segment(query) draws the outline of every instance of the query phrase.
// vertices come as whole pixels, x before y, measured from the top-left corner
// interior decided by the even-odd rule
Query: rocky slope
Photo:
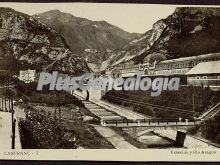
[[[119,63],[117,61],[121,61],[133,60],[137,63],[143,62],[143,59],[147,56],[157,54],[162,54],[168,59],[183,57],[191,56],[209,53],[219,52],[220,50],[220,8],[212,8],[186,7],[182,7],[176,9],[173,14],[169,16],[166,19],[162,19],[153,24],[153,28],[138,38],[134,40],[127,45],[119,51],[114,52],[111,58],[111,64]]]
[[[64,73],[79,74],[87,71],[88,69],[87,65],[82,58],[72,53],[68,48],[66,44],[64,39],[55,31],[36,20],[32,17],[9,8],[0,8],[0,49],[1,69],[7,69],[17,71],[23,69],[36,69],[40,71],[44,69],[52,69],[57,70]],[[62,62],[62,66],[56,64]]]
[[[60,33],[66,41],[67,44],[74,53],[80,54],[90,62],[97,62],[97,61],[101,62],[107,59],[107,52],[120,48],[127,44],[139,35],[135,33],[129,33],[119,28],[104,21],[92,21],[84,18],[76,17],[70,14],[62,12],[58,10],[52,10],[47,12],[35,15],[34,17],[44,24]]]

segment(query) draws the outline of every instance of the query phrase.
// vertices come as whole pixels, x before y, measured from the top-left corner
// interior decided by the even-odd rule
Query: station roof
[[[186,73],[186,75],[204,74],[211,74],[215,73],[213,74],[219,73],[220,75],[220,61],[211,61],[209,62],[202,62],[198,64],[193,68]]]
[[[188,57],[183,57],[175,59],[165,60],[160,62],[160,63],[164,63],[177,62],[187,61],[190,60],[190,61],[193,60],[197,60],[210,59],[217,60],[215,59],[220,59],[220,53],[209,53],[211,54],[206,54],[194,56]]]

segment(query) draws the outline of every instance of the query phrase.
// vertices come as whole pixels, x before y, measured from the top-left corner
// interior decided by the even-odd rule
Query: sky
[[[21,12],[31,15],[44,12],[51,10],[57,9],[63,12],[69,13],[77,17],[81,17],[96,21],[100,21],[103,20],[109,22],[109,23],[119,27],[126,31],[130,32],[143,33],[151,29],[153,24],[160,19],[165,18],[169,15],[173,13],[176,7],[177,6],[171,5],[161,5],[139,4],[123,4],[87,3],[0,3],[0,7],[9,7]]]

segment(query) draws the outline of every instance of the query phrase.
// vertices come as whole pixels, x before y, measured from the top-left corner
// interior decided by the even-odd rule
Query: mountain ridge
[[[139,36],[139,33],[131,33],[127,32],[120,28],[109,23],[105,21],[93,21],[86,18],[76,17],[69,13],[65,13],[58,10],[51,10],[46,12],[38,14],[32,15],[42,23],[55,30],[59,33],[65,38],[66,42],[69,47],[74,53],[81,54],[83,58],[89,60],[89,62],[101,62],[107,59],[108,53],[117,49],[119,49],[130,42],[130,41]],[[100,52],[98,54],[90,52]]]
[[[30,16],[26,14],[22,13],[10,8],[5,8],[1,7],[0,10],[0,47],[1,59],[3,60],[2,64],[4,64],[4,60],[8,62],[4,65],[0,66],[5,69],[17,71],[23,69],[35,69],[38,71],[47,70],[49,65],[50,65],[52,69],[65,73],[77,74],[77,75],[85,72],[89,70],[88,66],[82,58],[77,55],[72,53],[68,48],[62,37],[54,30],[42,24],[37,20]],[[60,59],[64,62],[65,66],[55,66],[56,63],[59,63]],[[77,63],[82,64],[78,67],[73,68]]]
[[[217,34],[220,29],[220,8],[213,8],[191,7],[180,7],[175,10],[173,14],[169,15],[167,18],[159,20],[153,24],[152,29],[148,31],[138,38],[137,38],[124,47],[124,49],[118,52],[114,52],[113,58],[110,62],[110,65],[115,65],[119,63],[118,61],[127,61],[132,60],[136,63],[142,63],[146,57],[156,54],[163,54],[166,59],[170,59],[197,55],[211,53],[215,53],[220,51],[220,38]]]

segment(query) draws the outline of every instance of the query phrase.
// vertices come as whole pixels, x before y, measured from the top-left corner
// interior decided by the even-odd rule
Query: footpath
[[[0,112],[0,149],[12,149],[12,117],[11,113],[7,112]],[[20,137],[18,125],[18,122],[16,122],[15,127],[15,149],[21,149]]]

